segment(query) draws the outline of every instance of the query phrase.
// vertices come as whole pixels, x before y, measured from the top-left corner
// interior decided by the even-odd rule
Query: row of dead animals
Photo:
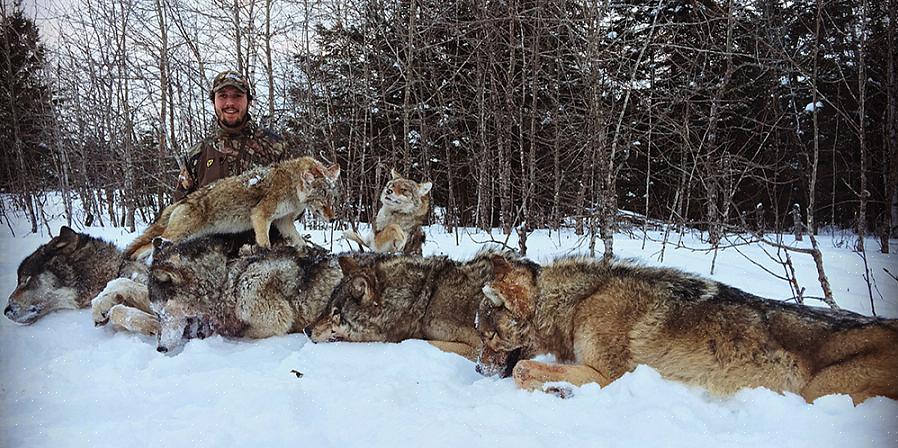
[[[483,374],[513,375],[519,386],[535,390],[556,382],[608,384],[640,364],[649,365],[668,378],[696,385],[723,396],[747,386],[799,393],[808,401],[832,393],[850,394],[856,403],[880,394],[898,400],[898,321],[766,300],[729,286],[674,270],[586,258],[562,258],[543,267],[509,253],[485,252],[464,263],[441,257],[353,253],[337,255],[306,245],[292,223],[306,208],[331,219],[338,194],[339,165],[329,167],[305,157],[255,169],[204,187],[164,210],[160,218],[122,252],[111,244],[63,227],[59,235],[27,257],[18,268],[18,284],[4,313],[12,320],[28,325],[54,309],[91,307],[94,323],[157,336],[159,351],[174,351],[187,339],[211,335],[258,338],[304,331],[316,342],[339,340],[392,342],[416,338],[471,358]],[[382,195],[373,237],[361,241],[376,248],[379,234],[392,252],[415,242],[420,253],[420,226],[426,211],[430,183],[418,184],[393,174]],[[261,253],[241,252],[242,240],[233,236],[215,236],[251,230]],[[271,246],[267,233],[273,224],[292,246]],[[545,352],[564,364],[547,364],[528,359]],[[153,249],[150,267],[134,256]]]
[[[877,395],[898,399],[898,320],[889,320],[759,298],[730,286],[674,270],[586,258],[561,258],[543,267],[509,253],[484,251],[465,263],[446,258],[354,252],[336,255],[320,249],[277,246],[264,253],[242,254],[234,237],[210,236],[174,244],[156,238],[151,266],[128,259],[114,244],[63,227],[59,235],[27,257],[18,268],[18,286],[10,297],[6,315],[19,323],[31,323],[53,309],[91,307],[94,323],[157,336],[159,351],[172,351],[189,339],[216,335],[257,338],[305,331],[314,342],[429,340],[438,348],[462,354],[475,361],[481,374],[512,375],[521,388],[538,389],[555,382],[608,384],[642,363],[651,366],[667,378],[699,386],[723,397],[747,386],[798,393],[810,402],[827,393],[849,394],[856,403]],[[528,359],[540,353],[551,353],[561,364],[549,364]]]

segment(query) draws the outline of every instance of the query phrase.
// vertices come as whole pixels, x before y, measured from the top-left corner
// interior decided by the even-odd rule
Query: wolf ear
[[[161,283],[171,283],[175,285],[179,285],[182,284],[182,279],[178,274],[164,270],[152,271],[152,277],[157,281]]]
[[[53,249],[61,249],[70,246],[74,247],[77,244],[79,236],[74,230],[67,226],[63,226],[60,228],[59,235],[53,240],[55,240],[52,245]]]
[[[390,172],[391,176],[391,180],[395,179],[400,178],[402,177],[400,173],[399,173],[393,168],[391,168]]]
[[[423,196],[427,194],[431,191],[432,187],[432,183],[430,182],[426,182],[418,184],[418,195]]]
[[[496,279],[500,279],[504,277],[512,270],[512,266],[508,262],[504,256],[497,254],[493,254],[490,258],[494,274]]]
[[[368,278],[364,276],[358,276],[353,278],[351,283],[352,289],[352,295],[363,305],[369,305],[378,306],[378,304],[372,286],[369,282]]]
[[[345,277],[346,276],[352,274],[360,269],[355,259],[350,256],[338,256],[338,262]]]

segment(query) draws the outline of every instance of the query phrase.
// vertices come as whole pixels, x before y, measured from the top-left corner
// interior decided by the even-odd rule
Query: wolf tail
[[[124,252],[124,256],[129,259],[136,260],[144,253],[152,248],[152,242],[154,238],[163,234],[168,224],[170,216],[173,210],[179,204],[175,203],[165,208],[159,218],[140,235],[125,248]]]
[[[353,241],[360,245],[360,249],[362,252],[366,246],[370,248],[371,244],[356,232],[352,230],[344,231],[343,235],[345,239]]]

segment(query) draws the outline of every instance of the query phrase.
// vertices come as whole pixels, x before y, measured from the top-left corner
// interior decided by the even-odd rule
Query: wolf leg
[[[147,286],[126,278],[117,278],[110,281],[104,289],[95,298],[91,300],[91,308],[93,321],[96,326],[104,325],[108,322],[110,310],[116,305],[120,304],[124,304],[148,313],[150,312],[150,307]]]
[[[295,227],[293,217],[289,215],[273,221],[273,223],[283,237],[287,239],[295,248],[300,249],[305,246],[305,241],[298,232]]]
[[[447,341],[429,340],[427,342],[438,349],[444,352],[458,354],[472,361],[476,361],[478,357],[478,353],[475,348],[465,343]]]
[[[577,386],[589,383],[597,383],[603,388],[612,382],[609,377],[586,365],[549,364],[530,360],[522,360],[517,363],[513,370],[513,376],[517,385],[522,389],[531,390],[543,390],[544,384],[550,382],[567,382]]]
[[[158,334],[159,330],[159,323],[155,316],[141,310],[134,308],[128,307],[122,304],[117,304],[110,309],[108,314],[109,320],[115,328],[132,332],[135,332],[150,336]]]

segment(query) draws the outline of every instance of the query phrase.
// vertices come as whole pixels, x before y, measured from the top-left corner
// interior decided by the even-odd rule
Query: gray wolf
[[[484,340],[480,369],[491,374],[508,368],[502,354],[517,349],[529,354],[552,353],[561,364],[550,364],[527,360],[518,362],[512,373],[517,384],[526,389],[540,389],[548,382],[566,381],[577,385],[593,381],[605,386],[642,363],[654,368],[664,377],[704,388],[723,397],[746,387],[763,387],[779,392],[795,392],[810,402],[824,394],[849,394],[856,403],[877,395],[898,399],[898,321],[866,317],[850,312],[816,308],[760,298],[735,288],[671,269],[645,267],[617,260],[606,261],[584,258],[562,258],[542,268],[494,256],[495,279],[484,286],[485,300],[480,304],[477,328]]]
[[[377,252],[400,253],[416,255],[421,255],[425,237],[421,228],[429,210],[431,182],[420,183],[404,178],[394,170],[391,170],[391,178],[382,191],[380,199],[382,205],[376,217],[373,233],[364,237],[353,231],[344,232],[344,237]]]
[[[480,337],[474,326],[478,306],[484,298],[482,288],[492,277],[492,257],[503,257],[497,253],[481,254],[464,264],[444,257],[423,257],[369,253],[338,257],[344,277],[335,288],[321,316],[312,323],[306,331],[313,342],[340,341],[367,342],[397,342],[407,339],[424,339],[443,350],[457,353],[472,359],[479,353]]]
[[[53,310],[86,308],[91,305],[91,300],[101,292],[110,280],[121,278],[123,282],[140,282],[146,277],[146,266],[126,259],[118,248],[113,244],[63,226],[58,235],[37,249],[20,263],[17,271],[18,281],[16,288],[10,296],[4,314],[13,321],[24,324],[31,324]],[[148,304],[145,296],[138,295],[121,295],[117,300],[146,308]],[[104,314],[103,320],[109,318]]]
[[[233,257],[235,247],[231,240],[216,235],[174,244],[160,238],[154,240],[153,260],[149,272],[149,301],[159,320],[157,351],[166,352],[178,349],[186,339],[204,337],[214,334],[231,337],[263,338],[300,331],[321,313],[333,289],[343,276],[334,257],[322,250],[306,247],[302,249],[286,246],[279,246],[263,253]]]
[[[225,178],[199,189],[163,210],[161,217],[125,249],[126,256],[133,257],[149,250],[152,239],[160,236],[175,243],[209,234],[234,233],[252,229],[258,246],[265,249],[270,248],[269,231],[272,224],[296,247],[302,247],[305,243],[292,222],[308,208],[328,220],[334,219],[338,192],[339,164],[327,168],[320,162],[308,156],[288,160],[266,167],[255,168],[236,176]]]

